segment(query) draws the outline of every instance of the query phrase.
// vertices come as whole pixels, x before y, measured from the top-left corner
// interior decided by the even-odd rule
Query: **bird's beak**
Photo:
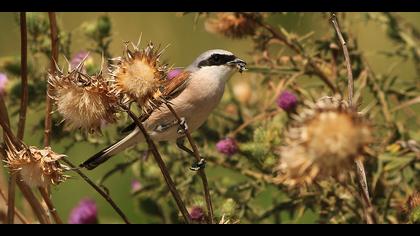
[[[237,58],[232,61],[228,62],[227,65],[232,66],[236,66],[238,69],[240,73],[241,73],[246,70],[247,70],[246,65],[247,63],[241,59]]]

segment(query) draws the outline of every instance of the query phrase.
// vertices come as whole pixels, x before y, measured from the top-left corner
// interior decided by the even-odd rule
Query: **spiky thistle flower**
[[[420,206],[420,193],[419,191],[415,191],[413,194],[408,197],[406,204],[407,209],[413,210],[411,209],[419,208]]]
[[[59,163],[59,160],[66,155],[58,154],[52,151],[50,147],[47,147],[43,149],[39,149],[36,147],[31,146],[18,151],[13,147],[7,150],[7,158],[5,161],[7,166],[11,171],[19,173],[22,179],[22,181],[32,187],[45,187],[51,184],[56,185],[66,180],[69,177],[62,173],[69,167],[67,167]]]
[[[278,106],[287,112],[291,112],[294,111],[297,105],[298,101],[297,96],[293,93],[288,91],[284,91],[277,97],[276,102]]]
[[[184,71],[180,68],[174,68],[170,70],[169,71],[167,76],[168,78],[166,79],[171,80],[176,77],[181,73]]]
[[[97,206],[95,201],[91,199],[82,199],[75,208],[74,207],[70,214],[68,223],[71,224],[97,224],[98,222],[98,211]]]
[[[288,185],[298,185],[306,183],[308,184],[317,179],[324,179],[328,177],[333,177],[343,180],[347,175],[347,171],[352,169],[354,161],[359,158],[365,146],[370,143],[372,139],[370,126],[367,123],[359,114],[352,109],[348,108],[347,104],[342,99],[335,97],[325,97],[314,103],[306,103],[306,107],[299,114],[292,116],[293,120],[291,125],[285,135],[285,145],[280,148],[280,163],[277,168],[278,174],[278,182]]]
[[[213,33],[221,34],[227,37],[232,38],[241,38],[254,35],[257,28],[257,21],[260,17],[260,14],[254,13],[245,13],[247,14],[239,13],[230,13],[224,12],[226,13],[217,13],[215,18],[210,18],[206,20],[205,25],[205,29],[210,32]]]
[[[5,92],[6,84],[8,83],[8,79],[6,75],[7,74],[1,73],[0,74],[0,95],[4,94]]]
[[[239,148],[237,142],[232,138],[226,138],[221,140],[216,143],[216,147],[217,151],[227,156],[231,156],[238,152]]]
[[[203,222],[206,216],[204,211],[202,207],[198,206],[193,206],[195,207],[191,207],[189,211],[190,217],[191,220],[198,223]]]
[[[101,72],[96,75],[90,76],[83,73],[83,61],[80,65],[66,73],[58,69],[56,74],[49,74],[49,82],[53,88],[53,93],[49,95],[54,99],[57,106],[57,110],[63,117],[63,119],[66,123],[67,128],[72,129],[80,129],[85,130],[91,133],[100,132],[102,126],[107,123],[112,123],[116,121],[117,103],[117,99],[110,91],[110,87],[109,83],[103,76]]]
[[[413,194],[408,197],[404,211],[407,213],[408,213],[409,222],[415,224],[420,224],[420,192],[416,191]]]
[[[136,101],[139,107],[146,112],[157,107],[161,101],[161,87],[166,83],[168,69],[167,66],[160,63],[160,57],[164,50],[160,50],[160,46],[156,48],[151,42],[143,49],[139,49],[137,45],[132,44],[133,50],[130,50],[127,42],[124,50],[123,57],[111,59],[117,62],[116,66],[112,64],[110,69],[113,85],[113,92],[118,96],[122,98],[122,102]]]

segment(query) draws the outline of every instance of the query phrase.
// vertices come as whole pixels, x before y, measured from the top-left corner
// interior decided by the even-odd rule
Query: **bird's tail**
[[[105,162],[113,156],[134,145],[140,141],[139,138],[141,137],[135,137],[139,134],[138,130],[135,130],[121,140],[111,145],[97,153],[81,164],[80,163],[80,167],[85,168],[89,170],[95,169],[97,167],[101,164]]]

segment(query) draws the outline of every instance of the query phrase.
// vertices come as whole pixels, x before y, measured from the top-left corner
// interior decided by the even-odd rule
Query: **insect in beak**
[[[234,66],[236,66],[237,67],[239,72],[242,73],[242,72],[247,70],[246,65],[247,63],[244,61],[238,58],[237,58],[232,61],[228,62],[227,65]]]

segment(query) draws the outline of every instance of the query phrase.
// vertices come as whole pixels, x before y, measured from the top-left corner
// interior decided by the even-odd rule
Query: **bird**
[[[200,55],[187,67],[178,75],[167,82],[164,88],[164,92],[175,111],[182,119],[188,127],[190,132],[196,130],[206,121],[210,114],[218,105],[224,93],[226,83],[237,70],[241,73],[246,69],[247,62],[237,57],[231,52],[220,49],[213,49],[204,52]],[[155,109],[147,119],[143,121],[143,125],[153,141],[157,142],[166,141],[172,141],[176,140],[178,147],[182,148],[183,139],[186,133],[179,132],[179,122],[167,106],[162,106],[158,109]],[[81,164],[80,167],[92,170],[113,156],[137,144],[145,141],[144,135],[134,123],[122,131],[132,130],[127,136],[97,153]]]

